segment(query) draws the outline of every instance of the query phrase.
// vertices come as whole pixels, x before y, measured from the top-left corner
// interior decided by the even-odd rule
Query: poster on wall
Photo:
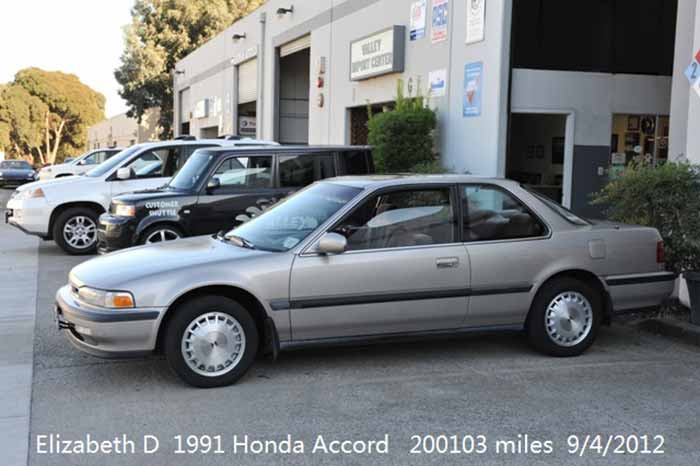
[[[685,71],[685,75],[692,86],[700,79],[700,63],[694,59]]]
[[[427,0],[419,0],[411,3],[410,20],[410,40],[414,41],[419,39],[425,36],[427,6]]]
[[[429,72],[429,97],[441,97],[446,95],[447,77],[447,69],[437,69]]]
[[[485,0],[467,0],[466,36],[466,44],[470,44],[480,42],[485,39]]]
[[[239,119],[239,123],[238,134],[241,136],[256,136],[256,124],[257,122],[256,117],[245,116],[241,116]]]
[[[447,40],[448,30],[449,8],[449,0],[432,0],[432,17],[431,40],[433,44]]]
[[[473,62],[465,65],[464,78],[463,103],[463,117],[477,117],[481,115],[483,78],[483,62]]]

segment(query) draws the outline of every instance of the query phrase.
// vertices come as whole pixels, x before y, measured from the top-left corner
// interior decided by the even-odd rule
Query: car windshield
[[[215,156],[209,151],[196,150],[190,157],[169,183],[168,187],[178,190],[192,190],[206,172],[210,163]]]
[[[118,154],[110,158],[87,172],[86,172],[85,176],[92,177],[101,177],[120,165],[127,159],[131,157],[131,156],[145,147],[144,145],[135,145],[122,151]]]
[[[559,215],[569,222],[576,225],[583,226],[587,226],[592,224],[590,222],[578,216],[561,205],[557,203],[543,195],[534,191],[528,189],[527,191],[536,197]]]
[[[20,169],[29,170],[32,168],[31,167],[27,162],[23,161],[3,161],[1,162],[0,163],[0,169]]]
[[[279,252],[284,252],[294,247],[302,241],[322,224],[360,193],[363,189],[332,183],[323,182],[314,184],[278,204],[258,217],[230,231],[226,236],[238,238],[243,242],[257,249]]]

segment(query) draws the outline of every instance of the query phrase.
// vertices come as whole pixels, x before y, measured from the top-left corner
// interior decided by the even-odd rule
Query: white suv
[[[39,171],[38,179],[41,181],[57,178],[82,174],[97,166],[118,153],[124,149],[120,148],[109,148],[107,149],[98,149],[88,152],[69,162],[58,164],[43,168]]]
[[[195,150],[206,147],[223,147],[276,145],[276,143],[249,139],[237,140],[214,139],[210,140],[180,140],[138,144],[123,151],[79,177],[69,177],[31,183],[22,186],[15,191],[7,205],[5,221],[28,234],[35,235],[47,240],[53,239],[68,254],[90,254],[97,249],[97,218],[108,209],[112,197],[121,194],[160,187],[165,184]]]

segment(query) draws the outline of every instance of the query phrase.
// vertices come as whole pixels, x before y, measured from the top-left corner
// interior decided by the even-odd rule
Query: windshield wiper
[[[216,234],[216,238],[222,240],[231,242],[239,247],[243,247],[249,249],[255,250],[256,248],[254,244],[244,238],[236,235],[230,234],[225,234],[222,230]]]

